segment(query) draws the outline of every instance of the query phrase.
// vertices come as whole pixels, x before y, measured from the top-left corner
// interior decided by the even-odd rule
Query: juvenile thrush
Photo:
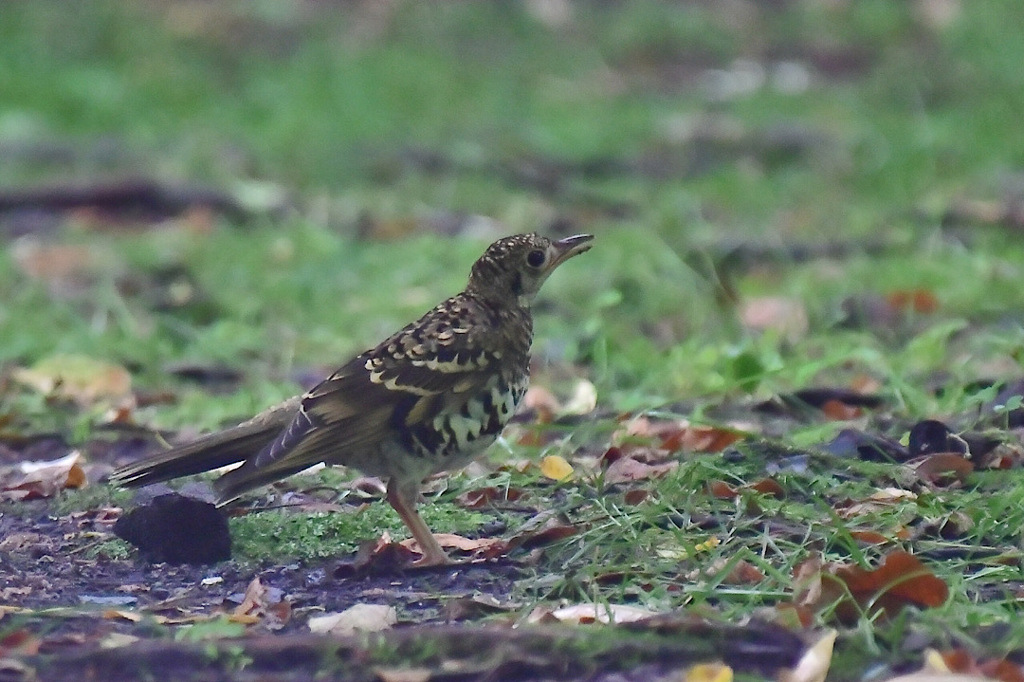
[[[450,561],[416,510],[420,482],[430,474],[463,466],[483,452],[496,438],[515,411],[528,386],[532,328],[531,301],[547,277],[566,260],[590,248],[593,237],[585,234],[554,241],[532,233],[507,237],[494,242],[474,264],[464,291],[438,305],[419,319],[353,359],[308,392],[270,408],[242,424],[204,437],[116,470],[109,478],[116,486],[140,486],[242,463],[214,482],[221,506],[250,490],[284,478],[321,462],[354,467],[368,474],[387,478],[387,499],[410,530],[422,553],[419,565],[445,564]]]

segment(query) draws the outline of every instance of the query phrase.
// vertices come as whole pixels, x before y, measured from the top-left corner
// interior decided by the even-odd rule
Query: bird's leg
[[[401,484],[395,477],[390,477],[387,486],[387,500],[399,515],[403,522],[411,532],[422,553],[422,557],[413,564],[417,566],[433,566],[453,563],[441,547],[415,508],[419,491],[418,482]]]

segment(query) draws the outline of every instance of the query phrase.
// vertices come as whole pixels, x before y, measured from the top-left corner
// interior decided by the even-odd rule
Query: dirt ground
[[[698,660],[719,658],[722,632],[713,628],[690,635],[692,639],[667,638],[642,631],[623,631],[609,640],[607,633],[616,628],[489,625],[454,622],[482,615],[472,605],[505,600],[525,571],[512,560],[344,577],[337,560],[251,569],[229,561],[209,566],[149,564],[139,559],[86,558],[88,547],[107,532],[104,510],[53,516],[49,501],[38,500],[0,507],[0,640],[0,679],[62,679],[84,672],[85,679],[238,679],[283,680],[303,679],[432,680],[506,679],[527,680],[584,679],[604,682],[678,679],[679,669]],[[398,611],[398,626],[379,640],[310,634],[307,617],[366,603],[391,605]],[[237,615],[256,577],[269,595],[264,613],[247,620],[243,638],[215,636],[204,643],[174,636],[172,625],[203,623],[214,614]],[[793,663],[803,643],[775,627],[734,652],[735,663],[762,672]],[[694,623],[658,626],[670,633]],[[288,604],[284,612],[273,607],[274,600]]]

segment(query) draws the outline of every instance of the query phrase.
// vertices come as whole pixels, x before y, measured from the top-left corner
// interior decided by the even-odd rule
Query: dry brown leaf
[[[436,533],[434,537],[442,547],[468,552],[474,552],[480,550],[486,550],[498,545],[502,545],[506,542],[499,538],[487,538],[471,539],[456,534]],[[422,553],[416,541],[412,537],[397,543],[400,545],[418,553]]]
[[[838,516],[845,520],[886,510],[896,505],[917,500],[917,495],[911,491],[898,488],[889,487],[875,491],[866,500],[854,502],[850,500],[836,504],[835,509]]]
[[[457,501],[461,506],[471,509],[481,508],[493,503],[514,502],[522,498],[527,492],[521,488],[499,487],[489,486],[468,491],[461,494],[457,497]]]
[[[876,531],[868,530],[851,530],[850,535],[856,540],[868,544],[885,544],[891,542],[892,539]]]
[[[604,474],[605,484],[612,485],[620,483],[659,478],[676,469],[679,464],[676,460],[655,465],[645,464],[629,456],[618,458],[609,465]]]
[[[749,585],[761,583],[765,578],[765,574],[755,566],[746,560],[740,560],[734,566],[724,581],[726,584],[737,585]]]
[[[111,649],[133,645],[139,641],[140,637],[125,633],[111,632],[103,636],[99,643],[100,649]]]
[[[269,629],[279,629],[285,625],[291,616],[291,605],[284,597],[280,589],[265,586],[257,575],[249,584],[243,596],[243,600],[232,612],[229,617],[230,621],[245,624],[253,624],[260,622]]]
[[[925,457],[918,461],[908,462],[908,465],[913,467],[920,478],[925,481],[932,484],[938,484],[942,481],[956,480],[962,482],[974,471],[974,465],[962,455],[958,453],[936,453]]]
[[[774,614],[773,621],[784,627],[794,630],[808,629],[813,625],[815,618],[813,611],[807,607],[790,602],[777,604],[774,609]]]
[[[641,488],[636,488],[625,491],[624,495],[624,502],[628,505],[635,506],[642,503],[651,497],[652,493],[648,490]]]
[[[742,585],[757,584],[764,580],[765,576],[762,571],[746,560],[741,559],[734,564],[722,581],[723,584],[736,585]],[[707,576],[712,577],[722,572],[731,561],[727,556],[713,560],[710,565],[701,569],[694,577]]]
[[[523,605],[512,602],[502,602],[492,595],[486,594],[475,594],[477,595],[458,597],[445,601],[444,608],[444,614],[445,620],[450,621],[475,620],[485,616],[500,613],[507,613],[519,610]]]
[[[680,451],[706,453],[720,452],[740,439],[742,434],[731,430],[705,425],[691,425],[662,440],[662,447],[671,451]]]
[[[770,478],[765,478],[752,484],[748,484],[738,488],[736,488],[721,480],[712,481],[709,485],[709,491],[715,497],[721,499],[733,499],[740,496],[744,490],[749,490],[760,494],[779,499],[783,499],[786,496],[784,490],[778,482]]]
[[[888,304],[895,310],[908,311],[920,314],[931,314],[937,312],[939,308],[939,302],[936,296],[932,291],[921,288],[916,289],[898,290],[888,293],[885,298]]]
[[[944,672],[954,673],[962,675],[979,675],[985,679],[1006,682],[1024,682],[1024,669],[1019,665],[1004,658],[977,659],[969,650],[960,648],[939,652],[929,652],[935,654],[927,659],[930,668]]]
[[[548,389],[542,386],[537,385],[533,385],[528,388],[522,400],[522,407],[528,410],[533,410],[536,414],[536,421],[540,423],[550,423],[561,410],[562,408],[561,404],[555,395]]]
[[[713,497],[720,499],[733,499],[739,496],[739,492],[738,489],[721,480],[710,481],[708,485],[709,491]]]
[[[33,656],[39,653],[40,646],[42,641],[28,630],[24,629],[19,629],[7,632],[0,637],[0,659],[17,656]]]
[[[848,421],[856,419],[863,416],[863,411],[860,407],[852,406],[838,400],[832,399],[824,402],[821,407],[821,410],[828,419],[835,421]]]
[[[544,546],[576,534],[579,530],[576,526],[566,521],[558,515],[550,512],[543,512],[524,523],[518,534],[510,539],[505,543],[497,543],[483,553],[486,558],[491,558],[502,555],[515,548],[519,547],[530,549]]]
[[[83,487],[86,483],[85,473],[80,463],[81,455],[78,450],[74,450],[66,456],[56,460],[41,462],[22,462],[16,465],[0,467],[0,500],[27,500],[51,497],[62,489]]]
[[[642,416],[630,420],[624,429],[620,429],[612,435],[612,443],[621,446],[632,454],[630,445],[622,445],[638,439],[647,439],[657,448],[671,452],[681,451],[696,452],[720,452],[743,437],[742,433],[736,430],[707,425],[693,425],[685,420],[660,420]]]
[[[826,607],[839,602],[835,612],[841,620],[848,621],[857,618],[857,609],[847,601],[850,596],[863,609],[873,612],[879,610],[892,614],[908,604],[924,608],[940,606],[948,597],[948,587],[911,554],[901,550],[894,550],[884,557],[881,564],[876,569],[864,569],[857,565],[833,563],[821,565],[819,559],[811,559],[797,566],[794,580],[797,603],[814,608]]]

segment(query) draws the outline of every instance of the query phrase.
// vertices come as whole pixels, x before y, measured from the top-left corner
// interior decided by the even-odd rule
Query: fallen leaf
[[[939,607],[948,599],[948,586],[930,571],[914,556],[902,550],[896,550],[886,555],[878,568],[871,570],[852,565],[835,567],[834,574],[844,582],[847,588],[859,602],[866,604],[870,601],[885,601],[897,604],[910,603],[925,607]]]
[[[543,458],[540,465],[541,473],[548,478],[560,482],[570,480],[573,478],[574,471],[572,466],[562,457],[558,455],[548,455]]]
[[[721,480],[712,481],[709,485],[709,489],[712,495],[719,499],[733,499],[740,496],[744,490],[752,491],[760,494],[779,499],[783,499],[786,496],[784,490],[778,482],[770,478],[766,478],[751,484],[749,484],[736,488]]]
[[[543,424],[550,423],[561,410],[561,405],[556,396],[548,389],[542,386],[537,385],[533,385],[528,388],[522,400],[522,409],[534,411],[536,415],[536,421]]]
[[[876,531],[864,530],[851,530],[850,535],[857,541],[869,544],[885,544],[892,541],[891,539]]]
[[[99,643],[100,649],[112,649],[135,644],[141,638],[129,634],[123,633],[111,632],[103,636]]]
[[[651,497],[651,492],[648,490],[640,488],[635,488],[625,492],[623,499],[627,505],[635,506],[640,504]]]
[[[500,613],[508,613],[520,609],[523,605],[516,603],[507,603],[501,602],[494,596],[487,594],[477,594],[473,596],[458,597],[444,602],[444,608],[445,620],[450,621],[474,620],[485,616]]]
[[[376,667],[373,671],[377,679],[381,682],[428,682],[433,675],[432,670],[425,668],[386,668]]]
[[[66,294],[84,291],[85,286],[98,274],[99,260],[97,252],[90,247],[79,245],[41,243],[37,240],[18,240],[10,249],[11,256],[22,273],[28,277],[48,284],[53,292]]]
[[[518,534],[509,539],[503,546],[499,542],[483,553],[486,558],[491,558],[505,554],[516,548],[531,549],[547,545],[576,534],[580,531],[576,526],[563,519],[560,515],[550,512],[542,512],[524,523]]]
[[[765,478],[744,487],[746,487],[761,494],[779,499],[785,498],[785,491],[781,485],[774,478]]]
[[[831,664],[835,642],[838,632],[832,628],[823,633],[817,640],[803,655],[792,670],[784,670],[778,675],[779,682],[824,682]]]
[[[527,618],[527,623],[555,622],[577,624],[588,624],[599,623],[606,624],[636,622],[653,616],[657,613],[646,609],[629,605],[617,604],[577,604],[553,610],[542,607],[535,608]]]
[[[924,652],[924,663],[920,671],[892,678],[887,682],[990,682],[994,680],[1003,680],[1007,682],[1017,682],[1022,679],[1020,666],[1011,663],[1007,666],[1002,665],[1008,662],[1004,659],[993,659],[979,664],[970,653],[962,649],[953,650],[940,653],[931,648]]]
[[[932,314],[938,311],[939,301],[933,292],[922,288],[917,289],[897,290],[886,295],[886,300],[891,307],[898,310],[907,311],[923,314]]]
[[[626,443],[640,439],[646,439],[660,449],[672,452],[682,451],[697,452],[720,452],[743,437],[743,433],[737,430],[707,425],[693,425],[685,420],[670,420],[654,419],[643,416],[630,420],[624,429],[617,430],[612,437],[612,443],[621,447]]]
[[[392,606],[377,604],[356,604],[341,612],[326,614],[309,618],[308,626],[313,633],[346,636],[361,632],[379,632],[390,628],[397,623],[397,610]]]
[[[1000,680],[1004,682],[1024,682],[1024,669],[1019,665],[1004,658],[995,658],[979,659],[969,651],[961,648],[938,652],[930,651],[927,660],[927,668],[943,672],[954,673],[962,675],[977,675],[989,680]]]
[[[572,396],[565,403],[560,412],[560,416],[565,415],[583,415],[588,414],[596,408],[597,402],[597,390],[593,383],[584,379],[580,379],[575,385]]]
[[[229,617],[229,621],[246,624],[253,624],[259,622],[269,629],[274,630],[284,627],[291,615],[291,604],[285,598],[281,589],[265,586],[257,575],[249,584],[244,594],[242,602],[234,609]]]
[[[441,546],[445,548],[456,549],[467,552],[473,552],[484,549],[488,549],[496,545],[504,544],[504,540],[497,538],[487,538],[471,539],[455,534],[439,533],[435,533],[434,537]],[[422,553],[416,541],[412,537],[397,543],[400,545],[418,553]]]
[[[116,609],[108,609],[103,611],[102,618],[109,620],[115,620],[119,619],[128,621],[133,623],[137,623],[148,617],[139,612]]]
[[[461,494],[457,497],[457,502],[465,508],[474,509],[480,508],[496,502],[514,502],[522,498],[527,492],[521,488],[489,486],[468,491]]]
[[[731,668],[723,663],[705,663],[691,666],[686,672],[683,678],[683,682],[732,682],[733,678],[733,672]]]
[[[730,585],[742,585],[759,584],[766,578],[762,571],[745,559],[741,559],[733,564],[721,582]],[[723,557],[713,561],[710,566],[704,568],[699,572],[706,577],[714,577],[720,574],[733,560],[728,557]],[[695,578],[700,577],[698,574]]]
[[[680,465],[676,460],[656,465],[646,464],[628,456],[614,460],[607,468],[604,473],[604,480],[607,485],[614,485],[620,483],[659,478],[676,469]]]
[[[43,359],[30,368],[16,368],[11,375],[16,381],[46,395],[73,401],[85,407],[99,402],[124,401],[131,397],[131,375],[126,369],[116,364],[82,355],[53,355]]]
[[[762,583],[766,576],[762,571],[746,560],[740,560],[734,565],[732,569],[726,577],[724,583],[732,585],[749,585]]]
[[[962,482],[974,471],[974,465],[962,455],[958,453],[936,453],[925,457],[917,462],[912,461],[907,463],[914,468],[916,473],[923,480],[932,484],[939,484],[943,481],[953,480]]]
[[[716,480],[708,483],[709,491],[713,497],[720,499],[733,499],[739,496],[739,492],[738,489],[721,480]]]
[[[851,406],[837,400],[828,400],[822,405],[821,409],[827,418],[834,421],[848,421],[856,419],[863,415],[863,411],[859,407]]]
[[[898,488],[888,487],[874,492],[866,500],[860,501],[847,500],[836,504],[835,509],[838,516],[844,520],[851,519],[864,515],[868,515],[889,509],[893,506],[916,501],[918,496],[911,491]]]
[[[837,603],[836,614],[843,622],[857,618],[857,610],[847,601],[852,597],[859,607],[871,613],[878,610],[892,614],[908,604],[924,608],[941,606],[948,597],[948,587],[914,556],[902,550],[894,550],[884,557],[881,564],[876,569],[865,569],[857,565],[832,563],[824,565],[804,562],[797,567],[795,580],[797,603],[817,608],[827,607]]]
[[[660,446],[672,452],[679,451],[709,453],[720,452],[740,439],[743,435],[736,431],[705,425],[690,425],[663,439]]]
[[[76,449],[58,460],[38,462],[23,462],[17,465],[0,467],[0,500],[28,500],[52,497],[61,490],[69,488],[79,488],[84,486],[86,482],[84,470],[80,464],[81,454]]]
[[[42,641],[26,629],[18,629],[6,632],[0,637],[0,659],[11,657],[17,655],[26,656],[24,655],[33,656],[38,654]]]
[[[656,554],[662,558],[683,561],[690,558],[690,554],[688,550],[681,546],[662,546],[656,550]],[[718,546],[721,542],[717,537],[713,536],[706,540],[695,544],[693,549],[698,553],[706,552]]]
[[[400,543],[393,542],[389,533],[385,530],[378,538],[360,543],[354,558],[341,561],[334,569],[333,576],[337,579],[344,579],[368,574],[376,572],[385,573],[391,573],[397,568],[403,568],[409,566],[413,561],[415,554],[410,548]]]
[[[776,296],[751,297],[742,303],[739,312],[741,323],[749,329],[756,331],[776,331],[790,341],[796,341],[803,337],[808,329],[808,318],[805,306],[799,299]]]

